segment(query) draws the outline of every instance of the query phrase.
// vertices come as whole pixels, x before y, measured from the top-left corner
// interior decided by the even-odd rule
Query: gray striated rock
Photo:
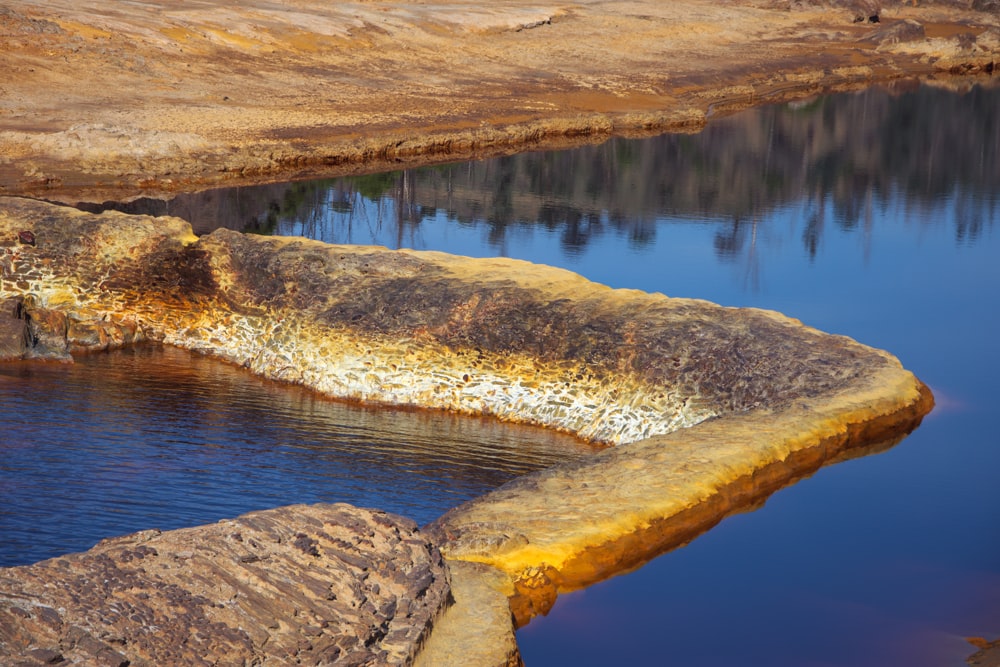
[[[0,569],[0,664],[171,665],[395,665],[410,664],[436,620],[450,602],[450,589],[442,557],[409,520],[381,512],[340,505],[291,506],[251,513],[212,525],[166,532],[152,530],[103,541],[88,552],[60,557],[28,566]]]

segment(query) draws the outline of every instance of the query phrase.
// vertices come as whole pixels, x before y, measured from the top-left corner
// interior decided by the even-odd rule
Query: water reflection
[[[425,248],[433,245],[423,234],[427,225],[449,223],[461,227],[476,227],[484,231],[484,253],[505,254],[524,230],[555,234],[564,253],[577,254],[608,235],[624,237],[633,248],[655,243],[658,223],[673,219],[718,222],[713,246],[721,259],[752,255],[758,222],[784,207],[805,205],[800,242],[809,256],[815,256],[828,226],[868,234],[877,210],[902,197],[927,220],[943,207],[958,204],[952,219],[958,242],[972,242],[997,219],[1000,170],[990,169],[1000,153],[1000,87],[974,86],[963,97],[934,87],[899,84],[891,89],[882,88],[758,109],[714,121],[699,135],[668,135],[640,140],[618,139],[569,151],[523,154],[481,161],[346,178],[219,190],[179,196],[169,201],[147,200],[80,207],[176,215],[191,221],[198,234],[219,226],[257,232],[302,235],[330,242]]]
[[[153,527],[164,529],[201,524],[255,510],[298,502],[342,502],[394,511],[425,524],[453,506],[492,489],[514,477],[594,450],[573,438],[543,430],[448,414],[359,407],[328,400],[312,392],[255,378],[239,368],[181,350],[147,347],[84,357],[73,365],[26,363],[0,365],[0,402],[4,409],[0,459],[0,566],[26,563],[89,547],[101,538]]]

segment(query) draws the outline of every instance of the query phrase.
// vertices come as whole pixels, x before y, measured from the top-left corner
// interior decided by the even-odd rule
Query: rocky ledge
[[[303,239],[256,237],[221,229],[199,239],[183,220],[108,213],[96,215],[24,199],[0,198],[0,300],[6,304],[0,327],[8,357],[63,356],[71,349],[101,349],[139,339],[157,340],[222,357],[270,378],[299,383],[342,398],[462,411],[557,428],[588,439],[618,445],[592,457],[521,478],[440,518],[429,530],[447,559],[480,564],[490,588],[506,597],[518,624],[548,610],[557,595],[634,567],[817,468],[868,447],[884,447],[916,426],[934,403],[928,389],[888,353],[812,329],[776,312],[721,307],[707,302],[605,287],[563,270],[505,259],[471,259],[436,253],[328,245]]]
[[[400,665],[411,664],[436,619],[450,604],[449,583],[439,551],[422,537],[412,522],[392,515],[340,505],[291,506],[256,512],[212,525],[166,532],[152,530],[105,540],[86,553],[65,556],[27,566],[0,569],[0,661],[5,665],[77,664],[139,667],[143,665]]]

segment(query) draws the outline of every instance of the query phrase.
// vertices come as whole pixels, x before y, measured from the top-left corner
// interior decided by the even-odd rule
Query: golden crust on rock
[[[915,427],[933,403],[928,390],[888,353],[812,329],[775,312],[720,307],[711,303],[599,286],[567,271],[505,259],[476,260],[435,253],[330,245],[300,239],[256,237],[221,229],[197,240],[182,221],[107,213],[97,216],[28,200],[0,199],[0,289],[5,297],[21,296],[33,307],[59,310],[74,322],[129,322],[142,336],[224,357],[268,377],[299,383],[338,397],[484,414],[557,428],[591,440],[623,445],[592,457],[522,478],[441,518],[432,526],[448,558],[485,563],[508,573],[514,585],[513,608],[520,623],[547,609],[558,591],[573,589],[635,565],[850,449],[887,441]],[[34,234],[34,246],[17,242],[20,231]]]

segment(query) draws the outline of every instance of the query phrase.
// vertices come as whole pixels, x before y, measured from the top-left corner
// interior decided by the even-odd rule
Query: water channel
[[[518,632],[527,665],[666,664],[692,666],[961,665],[974,650],[967,636],[1000,636],[1000,444],[996,424],[1000,354],[1000,88],[975,84],[962,94],[931,86],[904,85],[762,108],[713,121],[703,133],[610,142],[566,152],[532,154],[351,178],[215,191],[105,206],[186,217],[200,234],[220,225],[260,233],[310,236],[324,241],[431,249],[473,256],[503,255],[562,266],[609,285],[781,311],[818,328],[889,350],[933,389],[938,406],[918,430],[888,452],[831,466],[771,497],[759,511],[729,517],[707,534],[635,571],[560,598],[552,612]],[[0,445],[0,554],[9,565],[88,546],[98,537],[155,525],[166,528],[290,502],[339,500],[396,511],[422,521],[525,470],[586,451],[573,439],[449,416],[357,408],[251,378],[228,366],[177,351],[141,350],[89,358],[71,367],[19,365],[0,368],[4,439]]]

